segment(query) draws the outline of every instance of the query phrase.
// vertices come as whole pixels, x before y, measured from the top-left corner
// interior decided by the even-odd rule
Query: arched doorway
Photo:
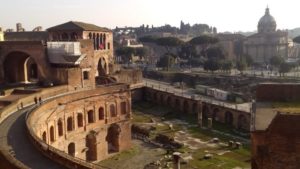
[[[95,121],[94,115],[94,111],[93,110],[89,110],[91,111],[88,111],[88,123],[94,123]]]
[[[204,105],[202,108],[202,116],[203,120],[207,120],[209,116],[209,110],[207,106],[208,105]]]
[[[248,128],[249,124],[247,122],[247,117],[246,119],[245,115],[241,114],[240,116],[239,114],[238,121],[238,129],[242,130],[246,130]]]
[[[98,76],[103,76],[107,75],[107,64],[104,58],[102,57],[101,57],[98,62],[98,67],[97,68],[98,72]]]
[[[75,143],[70,143],[68,146],[68,154],[74,157],[75,157]]]
[[[103,107],[100,107],[99,110],[98,114],[99,113],[98,115],[99,117],[98,116],[99,120],[104,120],[105,116],[104,109]]]
[[[86,160],[89,161],[96,161],[97,159],[97,143],[96,132],[92,131],[86,136],[86,146],[88,149],[86,152]]]
[[[219,121],[218,113],[219,115],[219,110],[220,109],[216,108],[213,110],[213,114],[212,119],[214,121]]]
[[[172,103],[171,96],[168,96],[167,99],[167,104],[168,106],[172,106]]]
[[[43,141],[46,142],[47,142],[47,137],[46,132],[43,132],[42,137]]]
[[[32,57],[31,57],[27,54],[23,52],[10,52],[6,57],[3,63],[3,68],[5,81],[9,83],[17,83],[24,82],[22,83],[32,82],[36,82],[38,78],[38,66]]]
[[[50,141],[53,142],[55,141],[54,131],[54,127],[52,125],[50,128]]]
[[[58,134],[59,136],[63,136],[63,124],[61,119],[59,119],[58,122],[57,126],[58,124]]]
[[[226,111],[225,116],[225,123],[229,125],[233,125],[233,115],[230,111]]]
[[[189,105],[187,99],[186,101],[185,99],[184,103],[183,107],[184,105],[183,110],[184,108],[184,113],[189,113]]]
[[[175,106],[174,107],[179,109],[179,111],[181,107],[180,106],[180,101],[177,97],[175,100]]]
[[[121,130],[119,126],[115,124],[111,125],[108,129],[106,139],[108,146],[108,153],[112,153],[119,152],[119,137]]]
[[[198,104],[196,103],[197,102],[193,103],[192,109],[193,113],[197,114],[199,112],[198,108]]]

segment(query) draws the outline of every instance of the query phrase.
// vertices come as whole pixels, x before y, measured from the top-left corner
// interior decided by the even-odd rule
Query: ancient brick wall
[[[114,85],[114,86],[98,88],[96,89],[77,93],[58,98],[54,100],[47,102],[30,114],[27,123],[33,133],[41,140],[57,149],[70,154],[70,145],[75,144],[73,155],[74,157],[89,161],[90,156],[89,151],[96,153],[95,158],[91,161],[99,161],[111,156],[109,149],[113,149],[117,152],[130,148],[131,144],[131,125],[130,121],[131,113],[131,95],[128,86],[124,85]],[[91,136],[92,138],[93,144],[88,144],[87,141]],[[91,145],[96,145],[92,151]],[[112,131],[115,135],[110,135]]]
[[[269,127],[266,131],[256,131],[251,134],[252,144],[252,169],[300,169],[300,134],[299,136],[300,128],[300,115],[286,114],[278,114],[274,119]]]
[[[273,83],[275,84],[269,83],[271,84],[261,84],[257,86],[256,93],[256,98],[258,102],[263,102],[267,101],[270,102],[275,101],[273,102],[285,101],[289,101],[300,100],[300,85],[298,84],[279,84]]]

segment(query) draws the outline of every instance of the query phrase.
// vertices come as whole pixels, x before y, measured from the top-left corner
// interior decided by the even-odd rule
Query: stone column
[[[198,114],[197,112],[198,116],[198,126],[202,128],[203,126],[202,111],[202,105],[199,101],[197,104],[197,108]]]
[[[182,155],[178,152],[174,152],[173,155],[173,168],[176,169],[180,169],[180,155]]]

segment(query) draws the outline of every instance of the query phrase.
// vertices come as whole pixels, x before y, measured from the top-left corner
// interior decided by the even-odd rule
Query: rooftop
[[[111,30],[107,28],[100,27],[93,24],[86,23],[82,22],[75,21],[71,21],[66,23],[65,23],[46,29],[49,31],[57,31],[55,30],[70,31],[78,30],[81,31],[98,31],[107,32],[111,32]]]
[[[283,114],[289,114],[300,115],[300,101],[296,101],[294,102],[258,102],[256,106],[255,121],[255,130],[259,130],[262,131],[267,129],[271,123],[272,121],[278,113]]]

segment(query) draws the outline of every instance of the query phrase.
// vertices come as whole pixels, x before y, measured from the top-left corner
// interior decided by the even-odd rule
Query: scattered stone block
[[[205,154],[204,159],[210,159],[214,156],[212,154]]]

